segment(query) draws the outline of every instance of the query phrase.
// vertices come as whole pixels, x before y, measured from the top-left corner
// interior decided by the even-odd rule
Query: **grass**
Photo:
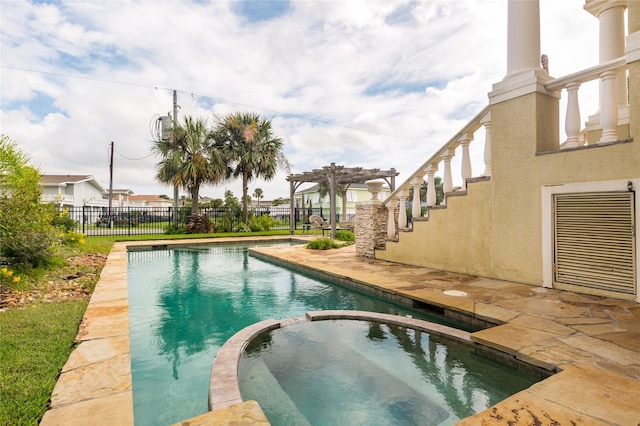
[[[22,309],[11,310],[0,313],[0,332],[1,336],[0,355],[0,425],[37,425],[43,416],[58,376],[74,347],[73,343],[81,319],[87,305],[87,301],[72,301],[61,303],[38,303]]]

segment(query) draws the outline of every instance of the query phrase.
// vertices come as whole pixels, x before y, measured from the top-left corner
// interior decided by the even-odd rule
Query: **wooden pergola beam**
[[[331,166],[325,166],[321,169],[316,169],[298,174],[290,174],[286,179],[290,184],[290,233],[292,236],[295,232],[295,221],[294,206],[295,190],[303,183],[320,183],[325,181],[329,181],[330,191],[330,219],[332,228],[331,233],[332,238],[335,238],[336,228],[336,189],[339,184],[346,184],[347,187],[354,183],[364,183],[369,180],[382,179],[388,184],[391,192],[395,191],[395,177],[399,174],[394,168],[384,171],[377,169],[364,169],[361,167],[355,167],[349,168],[331,163]]]

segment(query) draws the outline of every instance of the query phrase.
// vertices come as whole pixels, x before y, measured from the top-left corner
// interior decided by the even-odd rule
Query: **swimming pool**
[[[227,339],[246,326],[270,318],[280,319],[300,316],[309,311],[331,309],[351,309],[413,316],[433,321],[437,319],[421,312],[300,274],[250,256],[247,250],[248,244],[226,244],[207,246],[184,246],[170,250],[128,251],[128,276],[132,379],[135,423],[139,425],[169,424],[190,418],[207,411],[207,398],[211,365],[218,350]]]
[[[240,359],[238,370],[239,387],[244,400],[257,400],[272,425],[299,425],[328,426],[340,424],[390,426],[419,424],[449,426],[466,417],[473,415],[530,386],[540,380],[525,372],[508,368],[494,361],[476,355],[472,347],[441,336],[427,328],[417,328],[380,318],[370,320],[340,319],[296,322],[262,332],[250,342]]]

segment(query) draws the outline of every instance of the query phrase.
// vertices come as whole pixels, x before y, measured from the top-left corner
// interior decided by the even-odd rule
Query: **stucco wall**
[[[387,241],[385,250],[376,250],[376,258],[385,260],[458,272],[489,276],[491,261],[490,239],[486,237],[491,235],[491,186],[489,180],[470,184],[466,196],[447,197],[447,209],[431,209],[428,221],[415,221],[413,232],[400,232],[398,242]]]
[[[558,102],[554,97],[543,94],[533,93],[492,106],[492,181],[471,183],[467,197],[449,197],[447,210],[431,210],[429,221],[416,223],[413,232],[399,234],[399,242],[387,242],[386,251],[376,250],[375,258],[538,285],[543,281],[542,256],[542,187],[546,185],[640,178],[640,141],[544,154],[537,153],[558,148]],[[632,114],[631,121],[637,126],[638,118]],[[637,101],[631,112],[637,110]]]

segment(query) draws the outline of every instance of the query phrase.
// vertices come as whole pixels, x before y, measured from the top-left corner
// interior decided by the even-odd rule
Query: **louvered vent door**
[[[554,195],[555,219],[555,244],[554,277],[555,282],[625,293],[636,294],[634,192],[610,192],[608,193],[579,193]]]

